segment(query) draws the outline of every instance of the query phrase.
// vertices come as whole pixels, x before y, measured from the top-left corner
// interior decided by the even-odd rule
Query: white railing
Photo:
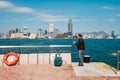
[[[65,48],[71,48],[73,46],[71,45],[43,45],[39,46],[0,46],[0,48],[37,48],[35,47],[44,48],[49,48],[47,47],[51,48],[55,47],[55,48],[59,47],[58,48],[62,47]]]
[[[55,56],[54,55],[58,52],[59,54],[60,52],[62,56],[64,61],[68,62],[69,64],[71,61],[71,55],[72,49],[72,45],[43,45],[37,46],[37,45],[35,46],[0,46],[0,58],[2,62],[2,60],[4,55],[9,52],[17,52],[15,53],[19,54],[19,58],[20,60],[18,61],[18,65],[22,64],[26,60],[27,63],[25,64],[30,64],[31,62],[29,61],[31,61],[33,62],[31,63],[41,64],[39,63],[43,64],[42,63],[44,64],[46,60],[48,64],[51,64],[52,63],[51,58]],[[32,61],[32,59],[32,58],[36,57],[34,58],[36,59]],[[1,64],[4,65],[4,63]],[[24,55],[24,59],[23,57]],[[25,59],[26,58],[28,59]]]
[[[118,53],[117,60],[118,58],[117,63],[117,67],[119,71],[120,59],[120,51],[118,51]]]

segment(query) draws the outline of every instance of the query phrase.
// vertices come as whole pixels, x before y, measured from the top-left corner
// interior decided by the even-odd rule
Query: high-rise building
[[[27,36],[28,30],[28,28],[26,27],[24,27],[23,32],[24,35]]]
[[[70,19],[68,23],[68,35],[71,35],[72,37],[73,32],[72,25],[73,27],[72,22],[72,20]]]
[[[18,33],[21,33],[21,29],[19,27],[18,29]]]
[[[15,33],[21,33],[21,29],[20,28],[16,28],[15,31]]]
[[[9,33],[8,33],[10,37],[12,33],[13,34],[17,31],[13,30],[9,30]]]
[[[46,29],[45,31],[45,35],[49,34],[48,33]]]
[[[58,35],[59,30],[57,29],[56,28],[54,32],[56,36],[57,35]]]
[[[49,31],[50,33],[54,33],[54,24],[52,22],[49,26]]]
[[[114,31],[111,31],[111,37],[114,38],[115,38],[115,36]]]
[[[37,36],[44,36],[44,31],[42,29],[38,29],[37,34]]]
[[[18,33],[19,29],[17,27],[15,30],[15,33]]]
[[[4,33],[0,33],[0,37],[1,39],[4,35]]]

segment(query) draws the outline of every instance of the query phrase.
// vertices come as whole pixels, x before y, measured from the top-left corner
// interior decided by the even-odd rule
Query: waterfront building
[[[120,39],[120,35],[116,35],[118,36],[115,38]]]
[[[113,39],[113,37],[109,36],[105,39]]]
[[[38,36],[34,33],[31,33],[29,37],[29,39],[36,39],[37,37]]]
[[[38,29],[37,34],[39,36],[44,36],[44,31],[42,29]]]
[[[15,30],[9,30],[9,34],[8,32],[9,36],[10,36],[15,33]]]
[[[24,36],[27,36],[28,30],[28,29],[29,28],[25,27],[24,26],[23,31]]]
[[[9,38],[10,38],[10,35],[8,34],[4,34],[3,37],[4,39]]]
[[[73,28],[71,27],[73,27],[71,18],[68,23],[68,35],[72,36],[73,34]]]
[[[15,33],[18,33],[19,31],[19,29],[17,27],[15,30]]]
[[[5,33],[0,33],[0,38],[3,38],[4,34]]]
[[[102,35],[95,35],[95,39],[104,39],[104,36]]]
[[[58,38],[68,38],[68,36],[65,32],[64,34],[59,34],[55,37]]]
[[[87,33],[83,33],[83,35],[82,33],[83,39],[87,39],[88,38],[88,34]],[[78,35],[78,34],[77,33],[77,35]]]
[[[90,39],[91,37],[91,39],[95,38],[95,34],[87,34],[87,38]]]
[[[77,34],[82,34],[84,39],[104,39],[108,37],[109,36],[106,32],[102,31],[97,31],[99,32],[88,32],[80,33],[76,33],[75,36],[79,35]],[[111,39],[111,36],[110,37]]]
[[[49,34],[48,33],[46,29],[45,31],[45,35]]]
[[[45,34],[43,30],[42,29],[38,29],[37,33],[37,37],[40,38],[46,37],[45,36]]]
[[[49,30],[50,34],[53,33],[54,33],[54,24],[52,22],[49,26]]]
[[[19,38],[20,39],[25,38],[23,34],[24,33],[13,33],[15,34],[11,34],[11,38]]]
[[[114,38],[115,38],[115,36],[114,31],[111,31],[111,37]]]
[[[58,35],[59,31],[58,29],[55,29],[54,34],[57,35]]]
[[[20,28],[16,28],[15,31],[15,33],[21,33],[21,29]]]

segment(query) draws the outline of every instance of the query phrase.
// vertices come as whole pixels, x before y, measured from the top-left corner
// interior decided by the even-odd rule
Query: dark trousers
[[[84,58],[83,60],[84,54],[84,50],[79,50],[79,64],[82,65],[83,65],[83,64]]]

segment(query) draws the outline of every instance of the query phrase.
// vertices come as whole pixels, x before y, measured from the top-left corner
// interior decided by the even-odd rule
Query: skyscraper
[[[69,19],[68,26],[68,35],[71,35],[72,37],[73,32],[72,25],[72,21],[73,20]]]
[[[57,35],[58,35],[59,30],[57,29],[56,28],[54,32],[56,36]]]
[[[24,28],[23,31],[24,29],[23,33],[26,37],[27,36],[28,30],[27,26],[26,28],[25,26]]]
[[[49,32],[52,33],[54,32],[54,24],[52,22],[49,26]]]
[[[21,33],[21,29],[20,28],[16,28],[15,31],[15,33]]]
[[[114,31],[111,31],[111,35],[114,39],[115,37]]]
[[[44,36],[44,31],[42,29],[38,29],[37,34],[39,36]]]
[[[45,31],[45,35],[49,34],[48,33],[46,29]]]
[[[21,33],[21,29],[19,27],[18,29],[18,33]]]
[[[19,29],[17,27],[15,30],[15,33],[18,33]]]
[[[9,30],[9,35],[12,36],[10,35],[15,33],[15,30]]]

